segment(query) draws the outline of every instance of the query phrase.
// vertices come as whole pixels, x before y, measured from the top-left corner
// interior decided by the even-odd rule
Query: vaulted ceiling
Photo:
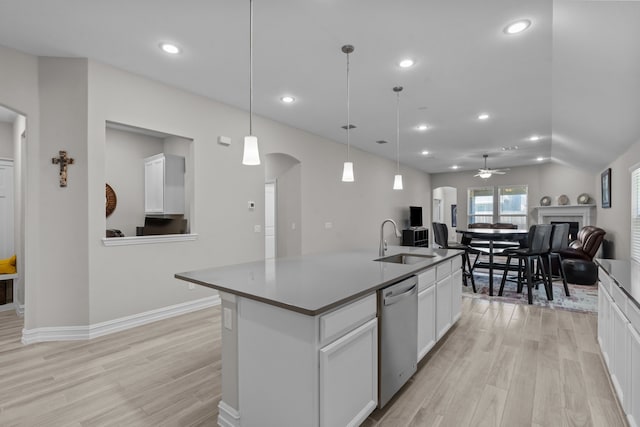
[[[482,167],[482,154],[489,153],[489,167],[508,167],[552,161],[598,171],[640,138],[640,3],[631,1],[501,0],[254,0],[254,109],[257,114],[344,143],[346,118],[346,57],[340,46],[354,44],[355,50],[350,56],[352,145],[395,160],[396,125],[394,85],[404,86],[400,101],[400,162],[431,173],[450,171],[454,164],[464,171]],[[197,93],[243,109],[248,109],[249,0],[56,0],[0,0],[0,44],[41,56],[87,57]],[[502,30],[510,23],[520,19],[530,19],[532,25],[521,34],[508,35]],[[172,41],[183,50],[170,58],[157,47],[161,41]],[[404,69],[397,65],[403,58],[413,58],[415,66]],[[284,95],[295,96],[295,102],[286,105],[279,99]],[[482,111],[491,115],[486,121],[477,118]],[[427,131],[417,131],[418,124],[428,124]]]

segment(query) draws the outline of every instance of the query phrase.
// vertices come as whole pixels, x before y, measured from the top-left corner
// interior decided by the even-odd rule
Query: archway
[[[265,160],[265,258],[293,256],[301,254],[301,230],[302,226],[301,219],[302,212],[301,205],[301,162],[296,158],[284,153],[269,153],[264,156]]]

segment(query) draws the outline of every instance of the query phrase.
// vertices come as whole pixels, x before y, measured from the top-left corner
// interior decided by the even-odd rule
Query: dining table
[[[489,295],[493,297],[493,273],[496,268],[504,269],[508,267],[501,265],[494,264],[495,246],[495,241],[506,242],[511,242],[518,245],[527,239],[528,230],[522,229],[503,229],[481,228],[473,229],[456,229],[456,233],[461,234],[463,243],[467,244],[472,248],[474,248],[473,241],[477,241],[487,242],[486,253],[489,258],[489,263],[478,263],[478,266],[488,268],[489,272]],[[475,249],[481,249],[477,245]]]

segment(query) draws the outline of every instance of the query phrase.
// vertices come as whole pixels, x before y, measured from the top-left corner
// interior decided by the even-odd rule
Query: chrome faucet
[[[402,235],[398,230],[397,226],[394,220],[390,219],[386,219],[382,222],[380,230],[380,237],[379,256],[384,256],[387,248],[387,243],[385,239],[384,241],[384,235],[383,233],[384,229],[384,225],[388,222],[389,222],[393,225],[395,233],[398,238],[402,238]]]

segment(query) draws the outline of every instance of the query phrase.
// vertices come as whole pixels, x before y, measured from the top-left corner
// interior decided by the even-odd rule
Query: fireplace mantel
[[[596,204],[590,204],[586,205],[565,205],[561,206],[557,205],[551,206],[536,206],[538,217],[538,224],[543,224],[548,223],[558,217],[581,217],[583,221],[580,221],[580,227],[587,225],[593,225],[594,214],[596,208]]]

